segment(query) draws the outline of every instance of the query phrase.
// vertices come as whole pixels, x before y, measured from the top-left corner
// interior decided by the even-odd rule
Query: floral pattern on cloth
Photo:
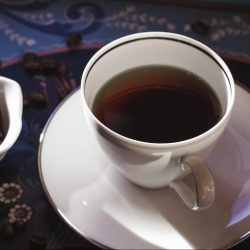
[[[162,5],[140,1],[123,1],[101,0],[86,1],[82,0],[63,1],[51,1],[47,0],[39,1],[32,0],[24,1],[12,1],[0,0],[0,38],[2,42],[6,44],[4,50],[0,53],[3,66],[7,61],[19,59],[23,52],[31,51],[37,53],[42,53],[52,50],[65,48],[65,39],[69,36],[80,32],[84,37],[84,46],[93,46],[93,44],[105,44],[116,38],[136,32],[155,31],[174,32],[189,36],[201,41],[215,50],[228,56],[250,61],[250,48],[248,45],[250,41],[250,16],[248,12],[230,11],[197,8],[184,6],[166,5]],[[236,42],[239,46],[234,46]]]
[[[101,46],[114,39],[131,33],[155,30],[180,33],[200,40],[218,51],[234,57],[239,57],[249,61],[250,50],[249,41],[250,17],[248,13],[227,12],[199,9],[185,8],[144,3],[140,1],[120,1],[98,0],[89,1],[79,0],[66,1],[32,0],[19,1],[0,0],[0,39],[2,45],[0,49],[0,74],[13,79],[20,83],[24,97],[23,124],[21,133],[15,145],[10,149],[0,165],[0,245],[2,249],[100,249],[78,235],[67,225],[62,220],[54,210],[47,199],[39,177],[38,164],[38,150],[41,133],[48,119],[58,104],[71,92],[80,86],[82,70],[90,58]],[[67,40],[70,35],[76,35],[77,40]],[[31,53],[27,64],[24,58],[27,53]],[[250,74],[244,75],[246,84]],[[83,42],[79,44],[79,33]],[[243,63],[238,68],[242,71]],[[76,48],[68,48],[73,44]],[[239,42],[239,46],[234,45]]]
[[[31,207],[26,205],[27,204],[24,204],[20,205],[15,205],[14,208],[11,208],[8,215],[10,224],[20,220],[24,222],[26,222],[31,219],[32,214],[32,210]]]
[[[0,186],[0,202],[6,203],[7,204],[12,202],[16,202],[21,196],[23,192],[22,188],[18,184],[11,182],[13,183],[5,183]]]

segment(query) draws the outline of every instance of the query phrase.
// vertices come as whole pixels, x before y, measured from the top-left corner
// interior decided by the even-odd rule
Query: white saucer
[[[209,158],[208,162],[214,177],[216,190],[216,199],[214,205],[205,211],[195,212],[186,207],[174,191],[168,188],[157,190],[149,190],[137,187],[128,181],[113,169],[112,164],[93,139],[89,132],[81,108],[79,89],[68,97],[53,114],[42,134],[39,152],[39,166],[41,179],[45,190],[51,202],[63,219],[74,229],[89,240],[100,246],[116,249],[195,249],[214,248],[218,249],[229,247],[246,238],[250,232],[250,121],[249,116],[250,94],[242,88],[237,86],[236,103],[231,122]]]

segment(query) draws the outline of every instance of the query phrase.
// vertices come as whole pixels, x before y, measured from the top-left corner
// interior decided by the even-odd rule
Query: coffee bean
[[[30,52],[28,52],[24,54],[23,59],[24,62],[31,62],[38,61],[38,57],[36,53]]]
[[[13,227],[15,232],[19,233],[23,231],[24,231],[26,225],[25,224],[23,221],[24,220],[18,220],[13,223]]]
[[[37,61],[29,61],[24,63],[24,67],[25,71],[29,74],[36,74],[40,71],[41,67],[40,63]]]
[[[30,98],[28,96],[24,96],[23,99],[23,106],[25,107],[29,105],[30,103]]]
[[[64,75],[64,76],[69,74],[69,66],[66,62],[62,61],[59,61],[57,67],[57,74],[60,75]]]
[[[45,98],[43,94],[39,92],[33,92],[30,96],[30,100],[34,102],[44,102],[45,100]]]
[[[38,233],[34,234],[33,234],[30,239],[30,243],[31,249],[45,249],[47,242],[46,244],[46,239],[42,234]]]
[[[46,59],[45,58],[42,62],[42,69],[43,73],[48,74],[52,74],[56,72],[57,67],[57,63],[56,59],[50,58]]]
[[[34,53],[32,52],[28,52],[24,54],[23,58],[23,62],[24,68],[26,72],[26,73],[31,74],[35,74],[39,72],[41,67],[38,56]]]
[[[1,228],[1,231],[2,235],[6,238],[12,238],[14,235],[14,230],[12,225],[8,222],[4,222]]]
[[[80,44],[81,46],[82,40],[82,35],[79,33],[77,33],[69,37],[66,41],[67,46],[70,48],[75,48],[79,46]]]
[[[28,103],[34,107],[39,108],[45,108],[43,107],[47,104],[46,99],[43,93],[38,92],[34,92],[30,95],[29,100],[31,101]]]
[[[192,31],[198,34],[203,35],[207,34],[209,31],[209,25],[204,21],[199,19],[194,21],[193,21],[190,26]]]
[[[66,89],[62,87],[60,87],[56,90],[58,90],[58,95],[60,100],[64,99],[64,98],[68,93]]]

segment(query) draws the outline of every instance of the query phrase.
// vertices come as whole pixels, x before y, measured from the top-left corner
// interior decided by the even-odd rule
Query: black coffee
[[[114,131],[124,136],[140,141],[156,143],[166,143],[182,141],[199,135],[209,129],[217,123],[221,116],[221,109],[219,101],[213,90],[201,79],[197,76],[191,73],[178,68],[162,66],[148,66],[146,67],[141,67],[126,71],[107,82],[99,92],[95,100],[93,107],[93,112],[101,122]]]

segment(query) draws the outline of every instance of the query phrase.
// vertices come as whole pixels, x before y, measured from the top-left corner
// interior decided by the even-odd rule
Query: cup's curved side
[[[225,63],[216,53],[206,46],[195,40],[178,34],[162,32],[145,32],[134,34],[120,38],[108,44],[98,51],[90,60],[83,72],[81,84],[81,91],[83,110],[87,118],[90,129],[104,151],[108,154],[120,171],[131,181],[140,186],[148,188],[160,188],[168,185],[175,181],[179,181],[183,175],[178,161],[184,157],[188,157],[194,155],[203,159],[208,154],[219,139],[228,123],[231,115],[235,96],[235,90],[234,81],[230,71]],[[211,128],[198,136],[185,140],[169,143],[152,143],[135,140],[121,135],[113,131],[107,127],[96,118],[91,110],[97,94],[100,89],[111,79],[125,70],[146,65],[168,65],[184,69],[188,72],[191,72],[203,79],[215,92],[218,97],[222,110],[221,119]],[[194,206],[190,203],[193,207],[201,206],[206,207],[212,203],[215,194],[212,194],[211,199],[203,204],[203,200],[198,199],[198,205]],[[204,171],[200,172],[197,167],[194,174],[203,175]],[[197,188],[200,190],[205,186],[198,183]],[[208,182],[212,184],[212,176],[209,177]],[[113,68],[108,66],[113,64]]]

